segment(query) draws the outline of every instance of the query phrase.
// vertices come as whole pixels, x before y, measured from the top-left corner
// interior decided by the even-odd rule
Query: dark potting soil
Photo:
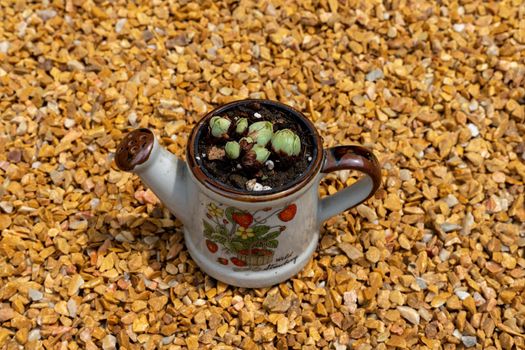
[[[207,154],[212,146],[223,147],[228,140],[218,142],[210,133],[208,125],[202,126],[206,128],[198,142],[198,152],[201,157],[201,164],[212,177],[226,185],[237,189],[246,190],[246,182],[255,178],[260,185],[272,187],[272,192],[285,186],[304,174],[312,160],[313,146],[312,136],[302,125],[294,121],[288,112],[275,107],[254,102],[216,115],[229,118],[234,126],[239,118],[247,118],[250,124],[260,121],[272,121],[274,132],[286,128],[292,130],[301,138],[301,153],[292,159],[283,159],[272,153],[269,158],[274,164],[274,168],[270,169],[265,165],[257,173],[237,166],[240,162],[236,160],[231,160],[226,157],[222,160],[210,160],[202,156]],[[239,140],[241,136],[236,136],[230,140]],[[271,150],[270,142],[266,147]],[[256,113],[261,117],[256,117]]]

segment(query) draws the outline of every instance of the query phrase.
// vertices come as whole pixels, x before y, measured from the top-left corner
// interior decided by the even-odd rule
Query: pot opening
[[[187,158],[193,173],[198,180],[214,191],[242,196],[266,196],[286,192],[293,192],[308,182],[319,169],[322,157],[321,139],[312,123],[296,110],[278,102],[266,100],[241,100],[224,105],[207,114],[195,127],[188,143]],[[274,135],[277,131],[286,129],[292,131],[300,141],[300,151],[297,155],[281,152],[278,146],[274,147],[272,142],[252,140],[250,136],[259,136],[251,128],[267,121],[272,123]],[[221,125],[217,124],[217,130],[212,130],[213,117],[224,117],[232,123],[226,123],[220,135]],[[232,158],[226,143],[238,143],[236,158]],[[269,155],[260,159],[264,162],[259,162],[259,154],[251,151],[262,147]],[[248,126],[236,130],[235,125],[240,123],[240,119],[246,119]],[[247,146],[241,138],[249,138],[252,143]],[[285,142],[283,149],[290,144]],[[249,152],[254,154],[251,160]],[[252,160],[256,159],[254,167]]]

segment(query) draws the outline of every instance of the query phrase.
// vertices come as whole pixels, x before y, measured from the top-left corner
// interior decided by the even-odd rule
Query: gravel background
[[[525,6],[521,1],[289,1],[137,1],[0,1],[0,343],[3,349],[150,349],[161,348],[274,349],[361,349],[524,349],[525,258],[524,196]],[[371,147],[383,163],[384,187],[369,202],[326,222],[315,258],[296,278],[270,289],[245,290],[229,287],[204,276],[187,254],[179,224],[135,176],[117,170],[111,157],[125,132],[137,127],[151,127],[171,151],[182,157],[191,126],[207,111],[226,102],[249,97],[281,100],[308,114],[323,135],[326,146],[355,143]],[[332,193],[355,180],[345,172],[325,178],[320,194]]]

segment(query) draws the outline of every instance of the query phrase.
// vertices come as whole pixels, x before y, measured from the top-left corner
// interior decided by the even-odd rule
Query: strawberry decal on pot
[[[228,265],[231,261],[234,270],[249,270],[258,271],[276,260],[275,254],[279,244],[279,237],[288,227],[282,223],[290,221],[294,218],[297,212],[297,204],[290,204],[283,208],[275,208],[267,207],[249,212],[244,209],[231,206],[226,206],[216,203],[207,203],[207,219],[203,219],[203,232],[206,246],[210,253],[214,254],[219,251],[225,257],[217,257],[215,261],[222,265]]]
[[[244,267],[246,264],[246,262],[235,257],[234,257],[230,259],[234,265],[238,266],[239,267]]]
[[[297,211],[297,207],[296,204],[290,204],[278,214],[279,219],[284,222],[287,222],[292,220],[295,216]]]
[[[218,249],[218,245],[212,241],[208,239],[206,241],[206,245],[208,249],[211,253],[216,253]]]
[[[251,214],[243,212],[237,212],[232,214],[233,221],[234,221],[239,225],[245,228],[249,227],[252,223],[253,221],[253,217]]]

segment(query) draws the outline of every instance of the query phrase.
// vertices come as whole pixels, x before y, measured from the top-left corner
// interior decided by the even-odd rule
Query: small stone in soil
[[[265,162],[266,167],[270,170],[273,170],[275,165],[274,166],[274,162],[270,160],[269,160]]]
[[[247,181],[245,185],[246,189],[250,191],[253,191],[256,184],[257,184],[257,180],[255,179],[251,179]]]
[[[262,118],[262,115],[261,114],[256,112],[255,114],[254,112],[254,117],[260,119],[258,118]]]
[[[219,160],[223,159],[225,155],[225,151],[224,149],[213,146],[208,152],[208,159],[213,160]]]

